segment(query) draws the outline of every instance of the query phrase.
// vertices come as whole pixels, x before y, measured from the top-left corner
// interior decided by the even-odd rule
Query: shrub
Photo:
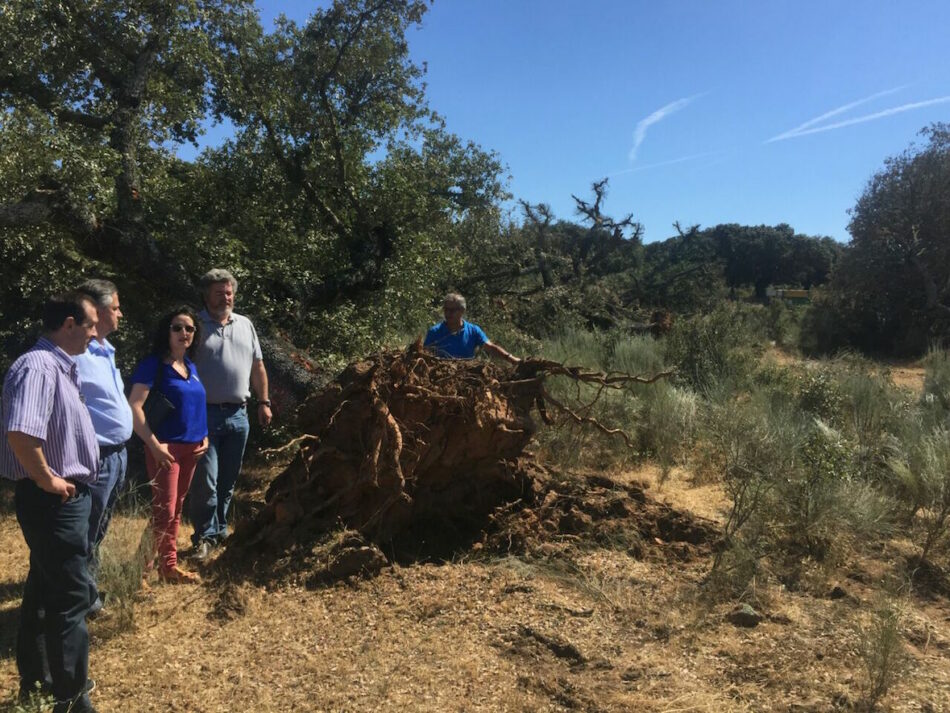
[[[769,303],[766,313],[766,327],[768,337],[777,344],[787,348],[797,348],[799,343],[802,317],[804,313],[803,309],[786,305],[782,300],[774,300]]]
[[[901,485],[900,491],[904,496],[911,512],[922,525],[923,532],[920,547],[919,560],[926,561],[934,547],[944,539],[950,527],[950,430],[938,426],[928,433],[923,434],[916,440],[903,445],[892,441],[892,456],[887,460],[887,464]]]
[[[768,520],[764,512],[771,492],[781,481],[794,457],[800,437],[801,427],[790,410],[776,404],[767,392],[758,392],[748,401],[714,406],[708,411],[704,430],[712,448],[713,458],[718,460],[724,488],[732,503],[724,528],[724,549],[717,554],[713,564],[713,571],[723,566],[732,550],[764,554],[768,543],[763,535]],[[745,537],[743,531],[750,525],[756,537]],[[751,555],[745,554],[740,560],[746,560]]]
[[[141,589],[144,569],[153,547],[152,534],[149,524],[149,506],[133,489],[124,494],[120,500],[116,515],[112,518],[108,532],[100,547],[97,583],[99,590],[108,594],[106,605],[111,615],[103,622],[111,635],[132,629],[134,622],[134,598]]]
[[[946,424],[950,416],[950,352],[942,349],[932,348],[924,359],[925,371],[924,387],[922,397],[922,408],[927,417],[929,423],[933,425]]]
[[[666,341],[666,361],[677,366],[679,379],[696,390],[703,391],[714,388],[716,384],[729,382],[739,385],[747,382],[756,361],[756,349],[762,346],[766,335],[761,317],[763,308],[731,304],[719,306],[709,314],[696,316],[676,323]]]
[[[834,551],[841,551],[857,542],[875,539],[890,531],[892,517],[890,504],[865,482],[854,478],[856,465],[852,458],[853,445],[838,432],[816,419],[807,428],[798,453],[775,492],[769,515],[775,519],[787,549],[792,552],[800,552],[819,561],[826,560]]]
[[[868,368],[859,369],[853,367],[848,369],[840,384],[843,401],[842,414],[844,428],[854,441],[855,446],[854,457],[857,476],[867,479],[880,475],[884,469],[885,454],[883,449],[887,434],[896,428],[902,403],[900,395],[884,375],[868,373]]]
[[[613,345],[608,357],[608,364],[610,369],[636,375],[650,375],[666,370],[666,363],[664,357],[662,343],[650,336],[639,335],[621,338]]]
[[[839,423],[843,405],[844,399],[839,383],[833,370],[825,365],[818,369],[808,372],[802,376],[799,384],[797,397],[801,408],[816,417],[830,423]]]
[[[903,649],[902,634],[904,617],[902,608],[893,602],[884,602],[874,610],[871,625],[858,631],[862,671],[864,675],[862,697],[864,711],[874,711],[892,686],[899,678],[908,665],[907,656]]]
[[[641,407],[638,413],[637,432],[639,446],[642,451],[653,455],[659,463],[661,470],[661,479],[665,480],[674,464],[685,462],[694,442],[700,401],[696,394],[688,389],[675,386],[662,382],[644,386],[641,392]]]
[[[575,329],[569,328],[563,330],[556,335],[544,341],[542,353],[544,357],[550,359],[572,365],[581,366],[593,369],[600,369],[604,366],[606,353],[603,335],[583,329]]]

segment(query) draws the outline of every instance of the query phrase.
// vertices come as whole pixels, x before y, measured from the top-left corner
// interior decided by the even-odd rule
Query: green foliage
[[[0,709],[12,713],[45,713],[53,709],[55,702],[55,697],[51,694],[45,694],[40,691],[39,684],[37,684],[37,690],[30,691],[28,698],[23,701],[18,700],[15,696],[8,706],[4,705]]]
[[[768,337],[778,345],[787,348],[797,349],[801,336],[801,322],[805,310],[800,306],[788,306],[781,300],[773,300],[768,303],[766,326]]]
[[[736,385],[746,380],[752,369],[756,356],[756,352],[764,342],[763,307],[727,303],[719,306],[709,314],[699,315],[677,322],[666,341],[666,360],[677,366],[679,378],[696,390],[705,391],[718,384],[730,383]]]
[[[72,238],[61,231],[50,229],[42,231],[39,241],[36,234],[29,235],[24,232],[8,232],[0,242],[0,302],[3,306],[3,318],[0,322],[0,371],[5,371],[17,356],[36,340],[40,333],[39,307],[49,295],[74,287],[80,275],[94,268],[93,263],[78,252]]]
[[[739,594],[759,571],[759,560],[769,551],[770,529],[763,512],[769,501],[770,494],[781,480],[801,438],[800,427],[787,408],[780,405],[765,391],[758,391],[751,399],[709,405],[703,425],[703,437],[706,443],[706,469],[718,473],[731,504],[723,530],[723,546],[716,554],[709,583],[713,590],[723,590],[728,594]]]
[[[808,320],[808,351],[828,353],[849,345],[869,353],[920,355],[933,340],[944,340],[950,333],[950,247],[945,237],[950,226],[950,130],[945,124],[936,124],[920,132],[928,141],[923,147],[912,147],[900,155],[886,160],[884,168],[872,177],[851,213],[850,230],[852,237],[835,271],[826,298],[812,306]]]
[[[857,476],[868,479],[881,475],[884,457],[884,441],[887,434],[895,431],[902,416],[903,400],[889,380],[883,374],[871,374],[867,369],[850,368],[840,383],[844,401],[843,406],[844,427],[854,442],[853,456]]]
[[[840,422],[845,398],[834,370],[824,364],[821,368],[807,371],[800,379],[797,396],[800,407],[817,418],[832,423]]]
[[[920,550],[919,559],[925,562],[937,545],[943,544],[950,529],[950,430],[940,426],[928,431],[924,428],[905,432],[906,441],[896,441],[892,443],[893,454],[886,463],[896,477],[904,500],[914,518],[914,525],[919,525],[921,532],[919,543]]]
[[[923,393],[921,399],[921,407],[928,423],[935,426],[950,423],[950,352],[941,349],[931,348],[924,361],[925,369],[925,377]]]
[[[903,638],[904,620],[904,611],[899,603],[891,601],[882,601],[873,611],[870,625],[858,630],[859,648],[862,663],[863,683],[862,698],[863,710],[868,712],[875,711],[881,701],[906,670],[910,662],[904,650]]]
[[[618,336],[614,339],[608,360],[612,368],[618,371],[638,375],[650,375],[658,373],[664,370],[666,366],[662,343],[649,336],[635,335],[637,336]]]
[[[666,474],[674,464],[685,462],[692,447],[698,418],[699,400],[693,392],[662,381],[651,384],[634,384],[622,390],[600,390],[589,385],[578,385],[568,380],[555,380],[551,387],[553,394],[561,401],[579,405],[578,414],[592,417],[608,427],[621,429],[633,438],[637,450],[631,450],[622,438],[601,433],[588,427],[566,422],[549,429],[543,429],[539,435],[546,457],[560,464],[574,466],[615,467],[647,455],[655,456]],[[589,369],[651,376],[665,370],[660,343],[649,337],[619,338],[615,335],[570,329],[543,343],[543,356],[573,366],[581,366]]]
[[[775,509],[771,514],[784,531],[782,536],[787,547],[800,548],[803,553],[817,560],[824,559],[848,522],[850,509],[847,497],[851,463],[846,443],[839,434],[816,420],[805,432],[796,454],[786,471],[786,477],[780,481],[772,504]]]
[[[699,411],[699,398],[695,392],[662,381],[639,389],[640,407],[637,416],[637,435],[640,450],[656,459],[661,469],[661,478],[665,480],[674,465],[685,463],[692,449],[697,431]]]
[[[839,248],[831,238],[813,238],[796,234],[788,224],[774,226],[717,225],[708,232],[717,254],[724,264],[724,273],[727,284],[732,288],[750,285],[754,287],[757,298],[764,299],[768,285],[800,285],[806,289],[826,281],[839,254]]]

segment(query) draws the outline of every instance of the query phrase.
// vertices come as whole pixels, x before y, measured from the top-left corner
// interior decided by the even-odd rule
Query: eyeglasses
[[[183,330],[187,333],[190,334],[194,333],[196,330],[195,326],[180,324],[171,324],[170,327],[172,331],[177,333]]]

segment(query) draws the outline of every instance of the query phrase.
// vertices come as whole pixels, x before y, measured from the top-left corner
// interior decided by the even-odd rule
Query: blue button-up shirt
[[[88,346],[86,352],[74,357],[81,383],[81,391],[90,414],[99,444],[103,446],[115,446],[125,443],[132,435],[132,412],[124,393],[124,383],[115,361],[115,349],[106,339],[101,343],[94,338]]]
[[[44,337],[12,364],[4,380],[2,399],[2,420],[0,424],[0,475],[13,481],[30,477],[15,456],[7,438],[7,432],[19,432],[40,439],[43,454],[50,469],[56,475],[78,483],[92,483],[97,479],[99,451],[93,425],[80,393],[80,381],[76,364],[63,350]]]

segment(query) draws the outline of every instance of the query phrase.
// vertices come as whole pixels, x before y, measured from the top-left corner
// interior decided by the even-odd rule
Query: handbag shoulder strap
[[[161,388],[160,386],[163,380],[164,372],[163,367],[164,365],[162,356],[158,358],[155,380],[154,378],[153,384],[153,388],[157,391],[161,392]]]

